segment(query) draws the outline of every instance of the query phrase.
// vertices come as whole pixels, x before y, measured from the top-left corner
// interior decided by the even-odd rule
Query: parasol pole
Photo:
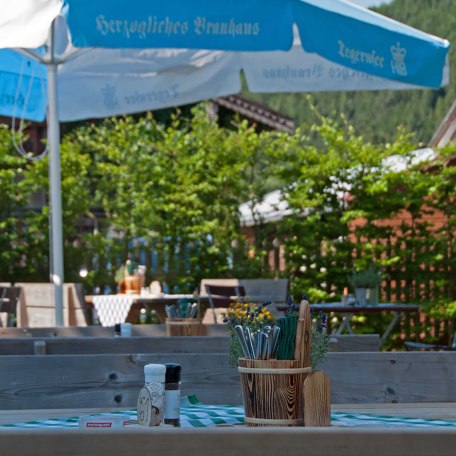
[[[58,62],[55,58],[54,52],[55,44],[55,21],[53,21],[49,38],[50,59],[46,62],[47,71],[48,105],[48,132],[49,154],[49,185],[51,224],[50,234],[51,238],[51,257],[50,280],[54,285],[55,321],[56,326],[63,326],[63,293],[64,273],[62,222],[61,184],[60,159],[60,130],[57,99],[57,72]]]

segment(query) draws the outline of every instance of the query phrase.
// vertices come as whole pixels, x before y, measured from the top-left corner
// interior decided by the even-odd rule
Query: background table
[[[311,304],[311,310],[315,312],[334,313],[339,313],[343,314],[342,324],[332,334],[340,335],[345,330],[351,334],[353,334],[352,325],[352,318],[355,314],[360,315],[372,313],[378,313],[387,312],[392,314],[393,318],[383,334],[381,336],[381,341],[384,342],[388,337],[392,330],[399,320],[401,318],[408,312],[419,312],[419,306],[414,304],[403,304],[385,303],[374,305],[365,306],[353,305],[345,305],[341,303],[322,303],[320,304]]]
[[[173,294],[151,295],[142,296],[140,295],[116,294],[118,295],[102,295],[86,296],[85,299],[86,304],[96,310],[101,326],[112,326],[116,324],[125,322],[136,323],[138,322],[141,309],[146,308],[149,310],[155,310],[161,323],[165,323],[166,315],[165,306],[174,304],[180,299],[188,299],[194,296],[190,294]]]

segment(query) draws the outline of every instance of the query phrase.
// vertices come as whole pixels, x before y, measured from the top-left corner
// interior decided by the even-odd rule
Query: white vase
[[[361,306],[366,306],[367,304],[367,289],[365,288],[355,288],[355,293],[356,305]]]

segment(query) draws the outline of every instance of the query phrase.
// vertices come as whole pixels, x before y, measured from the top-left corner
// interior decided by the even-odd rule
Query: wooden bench
[[[4,338],[35,337],[111,337],[115,335],[114,327],[90,326],[85,327],[57,327],[35,328],[0,328],[0,341]],[[132,325],[132,336],[153,337],[166,336],[166,326],[163,324],[145,324],[143,325]],[[212,325],[206,326],[208,336],[223,336],[228,334],[227,325]]]
[[[0,409],[78,408],[87,407],[135,407],[138,392],[144,381],[143,368],[146,363],[176,362],[182,365],[182,394],[196,394],[203,402],[242,404],[239,376],[237,370],[229,365],[227,353],[171,353],[167,354],[147,353],[143,354],[45,355],[16,355],[0,357]],[[456,402],[456,389],[453,382],[456,377],[456,352],[414,352],[370,353],[330,353],[323,367],[330,376],[332,403],[383,403]]]
[[[159,352],[166,353],[181,352],[185,353],[228,352],[229,340],[227,330],[219,325],[208,325],[209,332],[213,335],[197,337],[165,337],[165,330],[164,325],[151,325],[151,329],[160,329],[155,334],[145,330],[141,335],[142,325],[133,326],[133,337],[113,337],[112,328],[103,328],[110,329],[110,333],[104,331],[100,334],[90,333],[84,328],[85,335],[76,335],[75,331],[69,331],[66,327],[66,336],[56,335],[51,331],[45,332],[44,328],[31,328],[28,337],[23,332],[17,338],[17,331],[10,331],[10,336],[0,337],[0,355],[63,354],[153,353]],[[345,335],[330,339],[329,351],[333,352],[338,351],[379,351],[380,342],[378,335]]]
[[[380,351],[381,342],[379,334],[349,334],[343,335],[331,336],[330,341],[329,350],[335,352],[376,352]]]
[[[96,354],[120,354],[145,353],[227,353],[229,349],[229,338],[224,336],[159,337],[48,337],[0,338],[0,355],[33,355]]]

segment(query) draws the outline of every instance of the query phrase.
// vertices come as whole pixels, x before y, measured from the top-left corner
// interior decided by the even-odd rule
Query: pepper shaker
[[[180,425],[180,387],[181,365],[173,363],[166,363],[165,398],[165,409],[164,424],[171,424],[177,427]]]

